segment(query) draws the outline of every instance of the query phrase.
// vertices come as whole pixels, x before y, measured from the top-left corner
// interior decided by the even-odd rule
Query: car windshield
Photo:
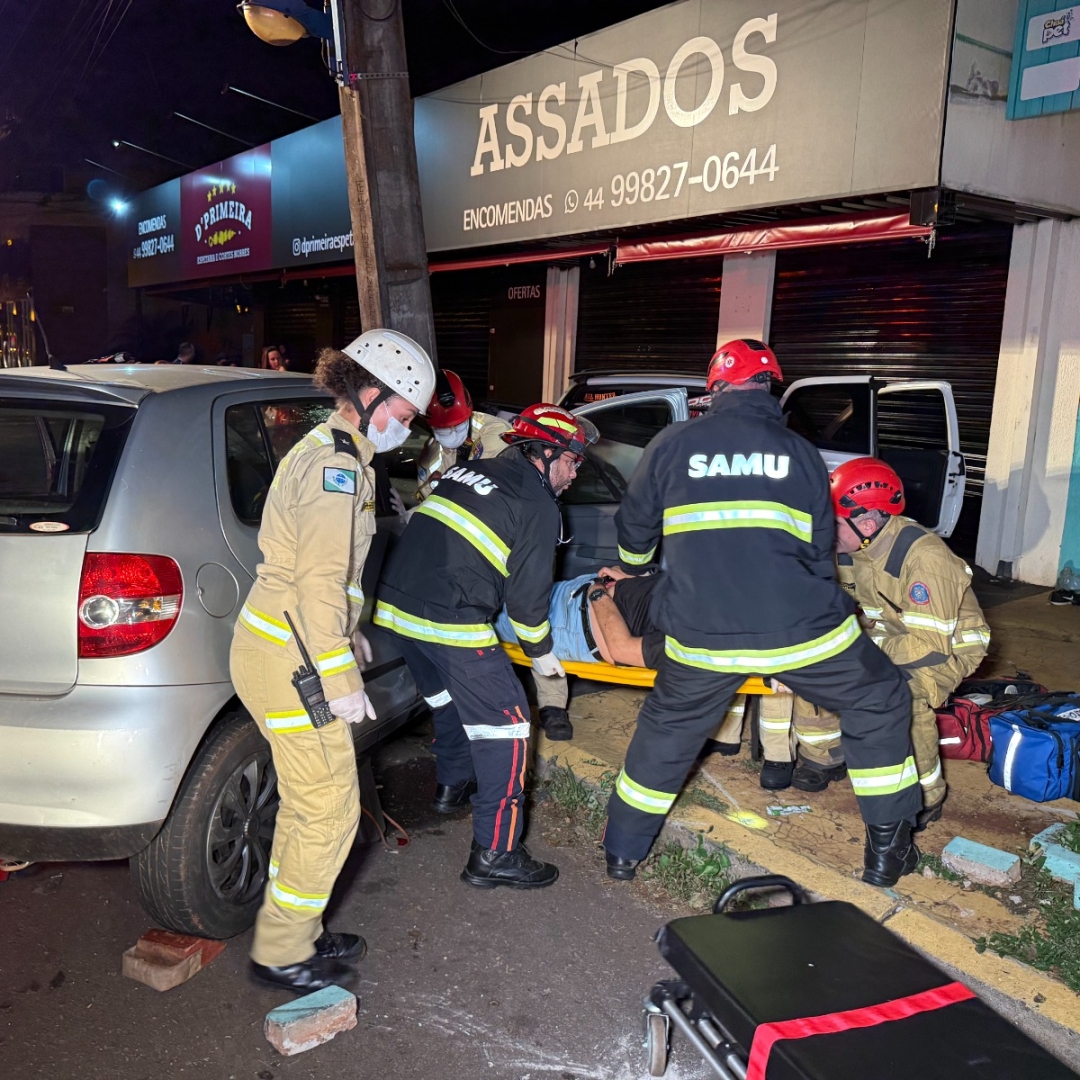
[[[119,406],[0,398],[0,532],[80,532],[92,530],[100,519],[108,489],[134,410]]]

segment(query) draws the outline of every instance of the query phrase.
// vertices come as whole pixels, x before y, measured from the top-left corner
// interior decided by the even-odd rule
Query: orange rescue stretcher
[[[602,661],[595,662],[561,661],[565,672],[590,680],[647,688],[652,688],[656,675],[655,669],[612,664]],[[737,692],[750,695],[770,695],[774,692],[763,679],[755,676],[747,679]],[[531,662],[518,645],[502,642],[503,646],[513,663],[522,666],[531,666]]]

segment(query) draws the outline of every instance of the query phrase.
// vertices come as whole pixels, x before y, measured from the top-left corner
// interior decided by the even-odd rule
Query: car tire
[[[194,757],[165,824],[149,846],[130,859],[130,868],[142,902],[148,914],[166,929],[212,939],[232,938],[252,925],[263,897],[278,801],[277,784],[270,748],[246,710],[238,708],[222,716]]]

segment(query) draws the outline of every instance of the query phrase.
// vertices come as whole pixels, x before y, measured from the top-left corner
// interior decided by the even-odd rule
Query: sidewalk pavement
[[[745,745],[740,758],[708,757],[688,782],[725,804],[722,813],[683,800],[672,813],[668,827],[682,843],[694,843],[699,834],[768,872],[788,875],[822,898],[851,901],[931,956],[1080,1034],[1080,998],[1058,980],[1014,960],[976,951],[974,940],[995,931],[1015,933],[1034,916],[1029,906],[932,875],[914,874],[902,879],[895,889],[881,890],[858,881],[862,865],[863,828],[849,783],[841,783],[820,794],[763,791],[758,782],[758,769]],[[1031,837],[1054,821],[1076,819],[1077,804],[1067,800],[1037,805],[990,785],[984,764],[951,760],[944,765],[950,792],[944,817],[919,838],[923,853],[939,856],[946,843],[958,835],[1008,851],[1026,851]],[[982,672],[1009,675],[1019,667],[1053,689],[1080,689],[1077,644],[1080,640],[1080,608],[1049,607],[1046,592],[1025,591],[1017,598],[991,599],[985,607],[992,630],[991,652]],[[574,696],[570,707],[576,735],[571,743],[537,740],[537,756],[544,763],[570,766],[582,780],[597,785],[621,766],[645,692],[636,688],[616,687]],[[810,811],[777,817],[769,814],[768,808],[810,806]]]

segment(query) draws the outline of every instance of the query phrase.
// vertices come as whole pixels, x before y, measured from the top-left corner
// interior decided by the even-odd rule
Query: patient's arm
[[[593,635],[601,654],[607,662],[641,667],[645,666],[643,657],[642,638],[632,636],[626,623],[610,595],[606,595],[598,601],[589,601],[589,610]]]

